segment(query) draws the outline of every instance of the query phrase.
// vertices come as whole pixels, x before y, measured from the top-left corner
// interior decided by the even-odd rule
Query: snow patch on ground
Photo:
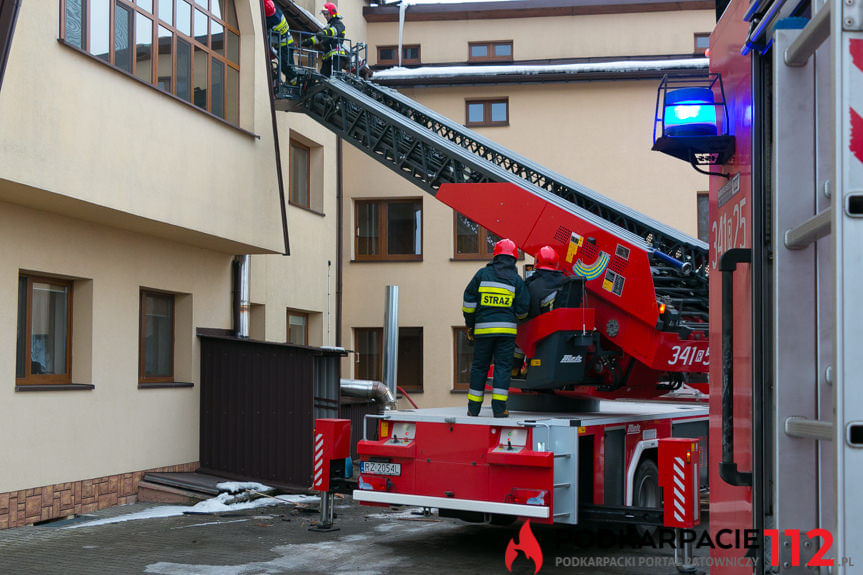
[[[255,482],[221,482],[216,485],[217,488],[222,491],[226,491],[230,493],[236,493],[241,491],[252,490],[265,493],[275,490],[274,488]]]
[[[215,497],[202,501],[193,506],[161,506],[134,513],[72,525],[63,529],[74,529],[137,520],[170,517],[182,515],[186,512],[195,513],[222,513],[275,505],[282,502],[297,504],[315,503],[319,502],[319,497],[307,495],[279,495],[274,497],[263,497],[252,501],[232,502],[237,496],[230,493],[222,493]]]

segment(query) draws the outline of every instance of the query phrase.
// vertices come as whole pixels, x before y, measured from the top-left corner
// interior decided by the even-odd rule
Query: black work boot
[[[500,412],[496,412],[493,414],[494,418],[507,418],[509,415],[508,410],[505,409],[504,411]]]
[[[467,415],[470,416],[475,417],[479,415],[481,408],[481,403],[477,402],[469,401],[467,412]]]

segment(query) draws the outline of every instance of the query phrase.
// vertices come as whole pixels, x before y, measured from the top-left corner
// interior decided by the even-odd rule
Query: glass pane
[[[115,65],[119,68],[131,73],[132,71],[132,49],[130,41],[131,37],[131,14],[129,10],[118,3],[115,7],[114,50]]]
[[[307,344],[305,336],[306,332],[306,317],[303,315],[297,315],[289,314],[289,327],[288,342],[294,344],[301,345],[305,345]]]
[[[224,91],[225,89],[224,80],[224,63],[213,58],[212,61],[212,82],[211,109],[212,113],[224,119],[225,113]]]
[[[168,295],[145,293],[143,300],[143,340],[143,376],[148,377],[171,377],[173,373],[173,296]]]
[[[170,93],[173,87],[173,70],[173,61],[172,57],[173,49],[173,33],[169,30],[159,25],[158,30],[158,50],[157,73],[157,83],[160,89]]]
[[[396,48],[381,48],[379,52],[379,59],[383,61],[392,61],[396,59]]]
[[[195,40],[204,45],[209,47],[208,38],[208,25],[209,19],[206,14],[196,9],[194,13],[194,28]]]
[[[233,124],[239,124],[238,112],[239,78],[239,72],[231,67],[227,67],[227,74],[226,99],[226,112],[225,119]]]
[[[416,255],[420,254],[421,239],[420,235],[421,202],[395,202],[387,204],[387,253],[391,255],[406,254]]]
[[[153,0],[136,0],[137,5],[149,13],[153,13]]]
[[[495,102],[491,104],[491,122],[507,122],[507,102]]]
[[[473,58],[481,58],[488,57],[488,45],[474,45],[470,47],[470,56]]]
[[[226,14],[224,9],[225,3],[229,0],[212,0],[212,3],[210,11],[218,18],[223,18],[223,14]]]
[[[512,55],[512,46],[509,44],[494,44],[494,55],[497,57],[508,57]]]
[[[139,13],[136,13],[136,27],[135,31],[136,53],[135,73],[137,77],[149,83],[152,83],[152,45],[153,23],[151,19]]]
[[[44,374],[66,374],[67,321],[68,299],[68,287],[39,282],[34,282],[32,289],[31,312],[31,375]]]
[[[468,123],[482,123],[484,120],[484,103],[468,103]]]
[[[90,0],[89,31],[89,50],[91,54],[107,62],[110,62],[110,4],[109,0]]]
[[[423,384],[423,354],[422,327],[399,327],[397,380],[400,386],[408,390],[422,390]]]
[[[159,0],[158,7],[159,12],[158,13],[160,19],[172,26],[174,21],[173,16],[173,10],[174,0]]]
[[[407,47],[403,49],[403,59],[408,60],[419,60],[419,47]]]
[[[371,329],[358,329],[355,331],[357,340],[356,345],[356,377],[359,379],[380,380],[382,376],[381,365],[381,348],[382,330],[378,328]]]
[[[191,6],[184,0],[179,0],[177,3],[177,23],[176,25],[180,32],[188,36],[191,36]]]
[[[86,16],[84,12],[83,0],[66,0],[65,7],[65,24],[64,39],[70,44],[83,50],[84,46],[83,42],[84,36],[84,22],[86,22]]]
[[[457,214],[456,227],[456,254],[477,254],[479,251],[479,225],[460,214]]]
[[[309,207],[309,150],[303,147],[292,145],[290,151],[291,155],[290,159],[291,165],[290,196],[290,201],[295,204],[305,207]]]
[[[233,0],[226,0],[227,4],[226,6],[227,12],[227,23],[231,26],[237,29],[239,28],[235,9]]]
[[[225,56],[225,48],[224,27],[216,21],[211,21],[211,46],[214,51],[220,55]]]
[[[196,4],[200,6],[205,9],[208,9],[208,0],[195,0]]]
[[[377,255],[379,252],[379,212],[377,203],[360,203],[357,208],[357,225],[358,229],[357,250],[357,255]]]
[[[18,302],[16,364],[16,378],[21,378],[26,376],[25,362],[26,358],[26,332],[27,278],[19,277]]]
[[[705,242],[709,242],[709,203],[708,194],[704,193],[699,193],[697,196],[697,233],[698,239]]]
[[[194,55],[194,64],[193,68],[194,78],[193,103],[197,106],[207,110],[208,69],[208,55],[202,48],[195,48]]]
[[[456,339],[456,366],[455,383],[468,385],[470,382],[470,373],[472,362],[473,350],[473,346],[469,344],[466,335],[466,330],[460,329],[455,332],[454,336]]]
[[[178,37],[177,42],[177,74],[176,81],[177,89],[176,94],[185,100],[191,102],[191,45]]]
[[[235,63],[239,63],[239,36],[231,31],[227,31],[227,57],[231,62]]]
[[[486,231],[486,243],[485,247],[487,256],[493,254],[495,244],[503,238],[487,230]]]

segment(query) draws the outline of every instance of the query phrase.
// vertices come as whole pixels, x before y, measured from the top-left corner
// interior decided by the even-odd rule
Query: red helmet
[[[273,0],[264,0],[265,17],[273,16],[275,13],[275,6]]]
[[[494,256],[501,255],[507,255],[517,259],[518,257],[518,250],[516,244],[512,240],[508,239],[502,239],[496,243],[494,249],[493,254]]]
[[[326,15],[328,19],[333,17],[338,16],[338,11],[337,7],[334,3],[330,2],[326,2],[323,6],[322,13]]]
[[[541,269],[554,271],[559,269],[559,254],[550,246],[543,246],[538,252],[536,256],[535,269],[539,270]]]

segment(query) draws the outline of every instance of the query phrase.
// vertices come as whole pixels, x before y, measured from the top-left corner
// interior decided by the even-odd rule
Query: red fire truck
[[[711,531],[755,529],[760,546],[749,551],[754,567],[714,567],[710,573],[863,573],[863,557],[856,548],[863,540],[863,524],[857,518],[863,509],[863,498],[852,482],[863,476],[863,393],[853,391],[863,372],[863,355],[860,350],[863,303],[859,297],[863,232],[863,13],[860,1],[732,0],[722,11],[710,43],[710,70],[723,80],[726,127],[718,132],[734,138],[734,154],[712,167],[710,195],[711,245],[710,298],[710,347],[721,360],[711,363],[710,428],[710,517]],[[734,547],[711,551],[714,558],[740,558],[748,551]]]

